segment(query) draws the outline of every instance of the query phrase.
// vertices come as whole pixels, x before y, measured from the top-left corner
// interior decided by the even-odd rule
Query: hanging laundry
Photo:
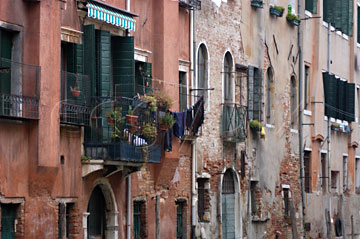
[[[191,130],[191,126],[193,121],[192,111],[192,107],[191,106],[188,110],[187,108],[186,115],[186,128],[187,130]]]
[[[165,132],[164,149],[167,152],[172,152],[172,146],[173,136],[173,132],[172,128],[170,128]]]
[[[183,137],[184,133],[185,123],[185,112],[174,112],[174,117],[176,121],[173,127],[173,132],[174,136],[178,137],[179,138]]]
[[[192,131],[195,136],[197,134],[200,127],[203,124],[204,120],[204,103],[205,103],[203,98],[202,96],[194,106],[194,119],[192,125]]]

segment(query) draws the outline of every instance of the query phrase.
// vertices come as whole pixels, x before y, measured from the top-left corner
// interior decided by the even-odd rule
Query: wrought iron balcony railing
[[[4,58],[0,58],[0,117],[19,119],[39,119],[39,91],[40,67],[12,61]]]
[[[157,112],[151,112],[147,107],[147,102],[123,97],[111,98],[109,97],[95,98],[95,105],[92,109],[90,116],[90,126],[85,128],[85,138],[84,143],[85,155],[93,159],[97,159],[138,163],[148,162],[155,163],[160,163],[161,155],[161,147],[158,143]],[[131,106],[132,116],[128,115],[130,106]]]
[[[62,71],[61,78],[61,92],[60,115],[60,119],[61,123],[65,124],[78,125],[89,125],[90,111],[90,105],[91,97],[90,99],[91,91],[91,85],[89,77],[81,74],[76,74],[68,72]]]
[[[222,128],[221,135],[224,141],[233,142],[241,142],[245,141],[246,137],[246,122],[247,114],[246,116],[247,111],[245,106],[241,106],[236,104],[230,103],[224,103],[223,105],[222,120]]]

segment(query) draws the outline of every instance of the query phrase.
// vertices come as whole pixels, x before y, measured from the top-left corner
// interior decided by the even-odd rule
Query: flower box
[[[252,0],[251,2],[251,6],[257,8],[263,8],[263,1],[259,0]]]
[[[270,7],[269,12],[270,10],[270,14],[278,17],[282,17],[283,16],[284,8],[276,6],[274,7]]]

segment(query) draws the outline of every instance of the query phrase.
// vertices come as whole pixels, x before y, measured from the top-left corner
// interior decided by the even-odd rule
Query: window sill
[[[273,128],[271,129],[275,128],[275,126],[271,124],[265,124],[265,127],[268,128]]]
[[[304,115],[311,116],[312,116],[312,111],[308,110],[305,110],[303,111]]]
[[[306,14],[304,15],[311,18],[312,17],[312,13],[309,11],[305,10],[304,14]]]
[[[360,43],[355,43],[357,44],[357,48],[360,48]]]
[[[296,134],[298,134],[298,130],[296,129],[290,129],[290,132]]]

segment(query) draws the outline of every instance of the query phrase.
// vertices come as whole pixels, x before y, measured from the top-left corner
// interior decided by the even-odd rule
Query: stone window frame
[[[183,211],[182,224],[183,230],[182,239],[187,239],[187,228],[188,222],[187,224],[188,216],[188,199],[183,197],[180,197],[175,199],[176,207],[176,211],[177,213],[177,208],[178,204],[183,204]]]
[[[140,238],[144,239],[148,238],[147,227],[147,217],[146,219],[147,212],[146,214],[147,206],[147,202],[145,198],[144,197],[141,197],[133,199],[132,208],[132,222],[134,222],[135,212],[135,204],[140,204],[140,219],[141,223],[140,232]],[[135,226],[135,225],[136,224],[132,223],[132,232],[134,235]],[[132,236],[135,238],[135,235]]]
[[[14,223],[15,225],[15,237],[24,237],[25,233],[25,198],[20,198],[22,197],[17,198],[13,198],[5,197],[0,196],[0,228],[1,226],[1,204],[14,204],[18,205],[17,212],[17,216]],[[1,236],[1,230],[0,232],[0,238]]]
[[[198,212],[197,214],[199,223],[200,222],[209,222],[210,212],[211,212],[210,197],[210,179],[205,177],[199,177],[196,182],[198,195],[198,202],[197,207]],[[200,188],[199,183],[200,182],[198,181],[203,182],[203,187]],[[202,200],[200,200],[200,197],[202,197]],[[200,210],[199,209],[199,208],[204,208]]]
[[[74,212],[76,209],[77,198],[56,198],[55,200],[58,204],[58,238],[62,239],[75,238],[80,233],[79,228],[81,228],[76,225],[73,225],[72,220],[69,218],[76,217],[76,215]],[[79,223],[80,221],[80,215],[78,215],[79,219]],[[69,231],[66,230],[69,228]],[[63,209],[62,207],[63,204]]]
[[[22,26],[21,26],[6,22],[0,20],[0,28],[10,31],[14,33],[12,41],[13,41],[12,50],[12,54],[11,61],[14,62],[22,64],[23,60],[23,45],[24,31]],[[20,68],[14,71],[11,71],[11,94],[20,95],[22,94],[22,76],[21,78],[22,72],[22,67],[17,67]]]

